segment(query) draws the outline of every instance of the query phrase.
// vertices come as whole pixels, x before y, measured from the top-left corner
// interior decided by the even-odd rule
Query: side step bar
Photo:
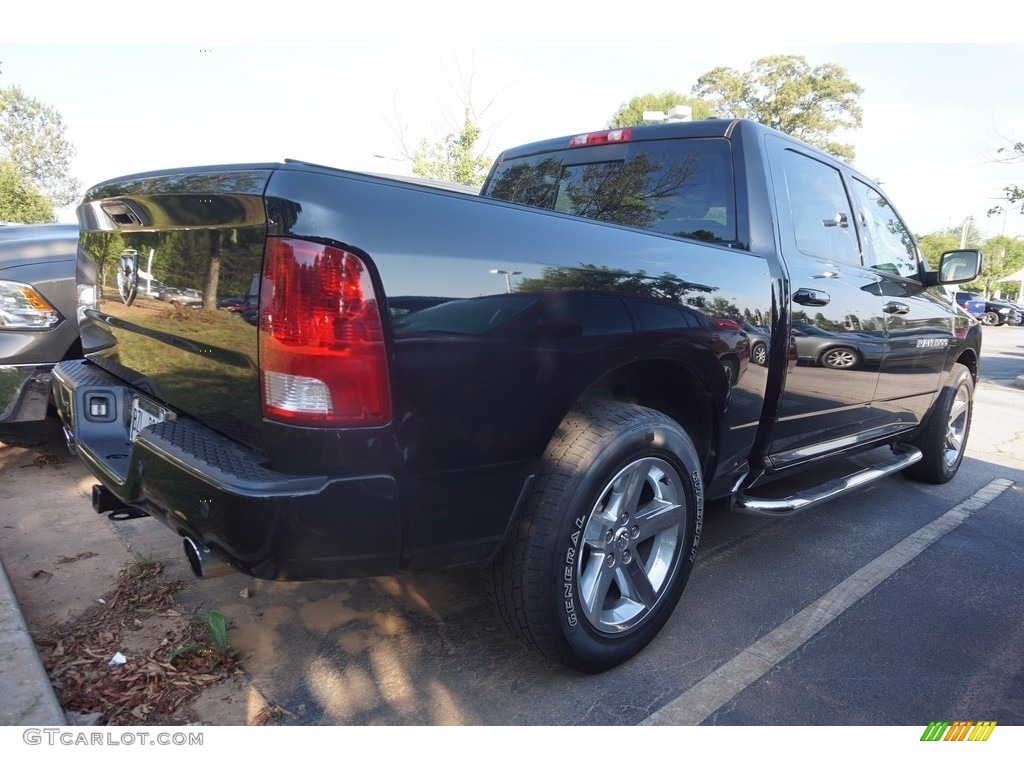
[[[742,513],[770,517],[785,517],[845,494],[903,469],[921,460],[923,456],[919,449],[908,446],[901,446],[906,452],[895,454],[891,460],[882,462],[845,477],[829,481],[798,494],[780,499],[755,498],[742,494],[734,495],[732,503],[732,510]]]

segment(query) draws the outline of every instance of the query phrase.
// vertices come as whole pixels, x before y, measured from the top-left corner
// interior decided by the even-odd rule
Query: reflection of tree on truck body
[[[607,267],[584,263],[580,263],[579,267],[545,267],[542,272],[542,277],[521,279],[515,289],[520,292],[534,292],[556,290],[612,291],[640,295],[687,304],[707,311],[707,307],[719,307],[719,302],[727,301],[719,297],[708,306],[703,296],[686,297],[688,293],[713,293],[718,288],[686,281],[671,273],[665,273],[659,277],[647,276],[642,270],[630,273],[614,270]],[[739,315],[740,311],[729,303],[733,315]]]

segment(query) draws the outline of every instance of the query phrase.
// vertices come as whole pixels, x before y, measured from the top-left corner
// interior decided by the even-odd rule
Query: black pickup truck
[[[547,655],[582,670],[605,670],[636,653],[658,633],[680,598],[698,551],[705,500],[727,498],[736,511],[788,515],[896,471],[934,484],[950,480],[961,463],[969,430],[981,339],[978,323],[951,306],[940,285],[970,281],[979,271],[978,251],[949,251],[935,272],[928,271],[909,230],[871,179],[805,144],[749,121],[710,120],[602,131],[531,144],[501,153],[479,195],[299,162],[177,169],[114,179],[91,188],[80,206],[79,309],[84,359],[56,366],[55,397],[69,443],[96,476],[94,507],[113,516],[149,513],[180,535],[197,576],[233,569],[267,580],[335,579],[469,565],[486,566],[494,604],[513,633]],[[825,460],[887,446],[892,454],[851,476],[807,483],[801,493],[781,498],[764,489],[775,479],[822,465]],[[139,263],[124,253],[150,254],[152,270],[205,297],[202,310],[175,310],[137,290]],[[215,307],[223,295],[250,296],[259,305],[249,321]],[[748,328],[759,328],[755,366]]]

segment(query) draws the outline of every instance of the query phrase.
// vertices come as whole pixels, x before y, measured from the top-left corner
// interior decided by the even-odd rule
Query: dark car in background
[[[76,314],[78,302],[75,273],[78,233],[78,224],[6,225],[0,225],[0,426],[42,421],[46,417],[50,395],[50,372],[54,365],[63,360],[82,357]]]
[[[1002,325],[1018,325],[1021,321],[1021,317],[1017,308],[1010,302],[991,299],[985,299],[982,295],[964,291],[956,291],[954,297],[955,303],[972,315],[981,320],[983,324],[991,326]]]

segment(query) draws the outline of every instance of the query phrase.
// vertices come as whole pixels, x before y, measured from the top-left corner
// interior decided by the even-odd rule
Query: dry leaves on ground
[[[100,713],[106,725],[178,725],[193,721],[188,705],[203,689],[219,683],[239,670],[232,654],[211,645],[208,625],[182,612],[173,597],[185,586],[182,582],[162,579],[162,564],[134,562],[120,571],[115,589],[76,619],[54,628],[44,637],[38,639],[44,662],[62,707],[68,712]],[[119,652],[127,658],[124,664],[111,666],[110,661]]]

